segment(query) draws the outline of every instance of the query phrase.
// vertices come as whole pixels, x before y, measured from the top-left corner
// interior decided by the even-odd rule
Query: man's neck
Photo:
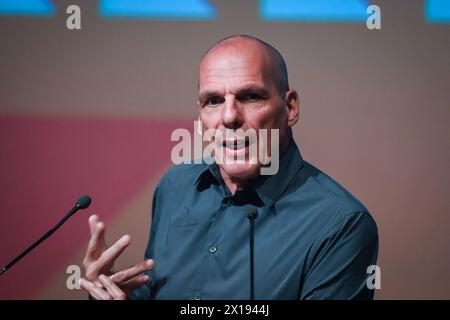
[[[225,184],[228,188],[230,192],[234,195],[238,189],[240,189],[246,186],[250,181],[258,176],[258,175],[253,176],[255,177],[243,178],[237,178],[229,176],[226,172],[225,173],[221,167],[220,169],[220,173],[223,180]]]

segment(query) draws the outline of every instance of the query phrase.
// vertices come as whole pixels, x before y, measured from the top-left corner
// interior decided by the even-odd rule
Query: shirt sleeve
[[[373,299],[373,290],[369,289],[367,285],[368,274],[366,269],[371,265],[375,265],[378,252],[378,233],[376,223],[368,212],[351,212],[345,214],[322,234],[318,238],[314,243],[307,262],[307,266],[299,299],[314,300],[335,299],[339,300],[352,299]]]

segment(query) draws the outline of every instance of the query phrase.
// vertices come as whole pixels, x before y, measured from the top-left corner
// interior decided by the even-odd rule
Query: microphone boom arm
[[[61,225],[75,213],[79,210],[87,208],[91,202],[91,198],[88,196],[83,196],[78,199],[76,204],[59,222],[31,245],[15,258],[10,262],[2,268],[0,270],[0,276],[2,275],[10,268],[19,261],[31,251],[35,248],[41,243],[53,234]]]

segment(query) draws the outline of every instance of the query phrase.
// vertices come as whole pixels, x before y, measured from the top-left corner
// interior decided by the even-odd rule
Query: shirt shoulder
[[[333,206],[345,212],[368,212],[368,209],[349,191],[338,182],[324,172],[308,162],[305,162],[302,172],[299,178],[303,180],[302,183],[297,192],[309,195],[313,193],[316,200],[326,205]]]
[[[203,164],[183,164],[175,165],[168,169],[164,174],[160,180],[158,187],[162,193],[172,191],[183,190],[185,191],[193,188],[196,181],[202,172],[207,169],[207,165]]]
[[[344,223],[350,219],[359,217],[371,221],[375,224],[373,219],[368,209],[351,193],[339,183],[325,173],[308,162],[304,161],[303,167],[293,179],[286,191],[277,202],[276,207],[282,208],[287,206],[291,209],[290,215],[293,221],[298,220],[299,224],[308,221],[315,225],[321,226],[322,230],[333,227],[337,224]]]

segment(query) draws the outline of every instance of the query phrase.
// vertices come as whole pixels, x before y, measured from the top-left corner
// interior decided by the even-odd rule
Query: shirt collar
[[[292,180],[301,169],[303,166],[304,162],[296,143],[291,139],[287,149],[280,158],[279,169],[277,173],[273,175],[260,176],[250,182],[246,188],[253,188],[264,203],[264,204],[270,208],[280,197],[285,191]],[[215,162],[211,164],[205,164],[203,169],[199,173],[194,183],[200,188],[200,185],[204,187],[213,183],[217,184],[219,183],[223,184],[223,180],[220,174],[219,167]]]

